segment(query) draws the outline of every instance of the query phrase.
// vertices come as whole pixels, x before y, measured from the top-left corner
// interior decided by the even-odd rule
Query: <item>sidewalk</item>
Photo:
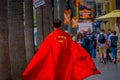
[[[120,62],[119,62],[116,64],[108,62],[107,63],[107,64],[100,63],[96,60],[94,60],[97,67],[101,72],[101,74],[99,75],[95,75],[90,77],[84,80],[120,80]]]

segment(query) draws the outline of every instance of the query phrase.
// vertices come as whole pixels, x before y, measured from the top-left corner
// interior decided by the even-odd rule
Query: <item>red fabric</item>
[[[72,40],[70,36],[65,32],[64,31],[59,29],[60,30],[56,30],[50,34],[48,36],[43,43],[33,58],[30,62],[25,70],[22,75],[23,79],[24,80],[82,80],[87,77],[96,74],[100,74],[100,73],[97,69],[92,59],[88,53],[78,44]]]

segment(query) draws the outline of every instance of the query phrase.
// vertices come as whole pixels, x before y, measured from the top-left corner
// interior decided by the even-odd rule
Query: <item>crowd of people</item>
[[[97,33],[91,32],[91,28],[90,30],[89,28],[87,32],[80,33],[79,31],[74,39],[74,41],[75,41],[83,47],[92,57],[96,59],[96,58],[98,59],[100,63],[102,63],[106,64],[106,62],[113,62],[115,65],[117,61],[117,55],[118,55],[117,53],[118,49],[117,51],[118,41],[118,36],[116,35],[116,31],[113,31],[109,29],[106,34],[104,29],[101,29],[99,33]]]

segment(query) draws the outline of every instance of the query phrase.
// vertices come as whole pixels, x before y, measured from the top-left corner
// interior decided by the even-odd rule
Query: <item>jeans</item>
[[[96,51],[97,53],[96,48],[92,48],[92,57],[95,58],[96,58]]]
[[[112,48],[112,55],[113,59],[117,59],[117,48]]]
[[[110,56],[112,53],[111,48],[107,48],[106,53],[106,59],[107,61],[111,61],[112,57]]]

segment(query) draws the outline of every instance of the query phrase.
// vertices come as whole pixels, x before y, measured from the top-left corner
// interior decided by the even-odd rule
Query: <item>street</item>
[[[99,75],[95,75],[90,77],[84,80],[120,80],[120,62],[119,62],[116,64],[108,62],[106,63],[108,64],[99,63],[98,60],[94,60],[97,67],[101,72],[101,74]]]

